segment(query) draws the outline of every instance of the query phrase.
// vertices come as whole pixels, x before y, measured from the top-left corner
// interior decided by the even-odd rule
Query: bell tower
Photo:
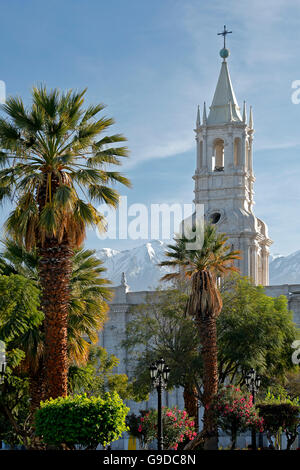
[[[213,100],[207,115],[205,102],[203,107],[202,122],[198,105],[196,124],[197,160],[194,178],[195,184],[195,203],[204,204],[205,219],[209,222],[215,224],[220,232],[226,233],[229,238],[228,243],[232,245],[235,250],[240,250],[242,259],[237,262],[241,274],[251,277],[255,284],[269,285],[269,247],[272,243],[268,236],[268,232],[266,224],[255,216],[253,211],[254,199],[253,187],[255,180],[253,169],[253,158],[252,151],[254,130],[253,125],[253,115],[251,106],[248,120],[245,100],[242,113],[239,107],[232,85],[227,62],[230,53],[225,44],[226,34],[231,33],[224,28],[222,34],[224,38],[224,46],[219,53],[222,59],[221,68]]]

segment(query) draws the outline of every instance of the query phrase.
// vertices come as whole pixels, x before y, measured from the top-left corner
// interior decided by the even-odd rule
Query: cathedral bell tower
[[[224,36],[224,46],[219,53],[222,59],[221,68],[213,100],[207,115],[205,102],[203,108],[202,123],[200,116],[200,110],[198,106],[196,123],[197,163],[194,177],[195,183],[195,203],[204,204],[205,219],[211,223],[216,224],[218,231],[226,233],[229,238],[228,243],[236,250],[240,250],[242,259],[237,262],[241,274],[251,277],[255,284],[269,285],[269,247],[272,243],[268,236],[267,225],[253,214],[254,196],[253,187],[255,180],[253,169],[252,147],[253,143],[253,116],[251,106],[248,121],[245,101],[241,112],[231,82],[227,62],[229,52],[225,44],[225,39],[228,32],[224,25],[224,31],[220,34]]]

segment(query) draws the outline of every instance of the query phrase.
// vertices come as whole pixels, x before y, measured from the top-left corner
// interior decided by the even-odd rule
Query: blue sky
[[[0,79],[5,81],[8,94],[22,96],[25,102],[29,102],[31,85],[43,82],[49,87],[58,87],[62,89],[88,87],[87,102],[103,102],[107,104],[106,114],[115,117],[114,131],[122,132],[127,136],[131,157],[122,170],[132,179],[133,189],[121,192],[128,195],[129,203],[191,202],[193,198],[193,174],[195,166],[195,151],[194,128],[197,104],[211,103],[220,67],[219,51],[223,42],[217,34],[225,24],[233,31],[228,40],[230,50],[229,67],[234,88],[240,106],[244,100],[253,106],[255,134],[254,153],[256,215],[268,223],[270,236],[274,241],[272,252],[286,254],[300,249],[300,219],[299,214],[300,192],[300,106],[291,103],[292,82],[300,79],[300,4],[298,0],[254,0],[250,2],[241,0],[216,1],[176,0],[80,0],[25,0],[1,0],[1,38]],[[145,241],[99,241],[93,231],[88,233],[88,244],[96,248],[107,246],[123,249]],[[7,213],[7,208],[2,215],[2,221]]]

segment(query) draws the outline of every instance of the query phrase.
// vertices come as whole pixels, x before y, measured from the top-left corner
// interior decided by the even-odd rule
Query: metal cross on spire
[[[232,33],[232,31],[227,31],[226,29],[226,25],[224,25],[224,30],[221,32],[216,34],[221,35],[222,35],[224,40],[224,50],[226,47],[226,35]]]

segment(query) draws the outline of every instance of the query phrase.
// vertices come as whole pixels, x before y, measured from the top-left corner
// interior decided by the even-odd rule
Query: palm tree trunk
[[[210,407],[211,402],[218,391],[218,378],[217,355],[217,335],[215,318],[206,318],[199,326],[199,331],[202,347],[203,369],[203,403],[204,407],[203,428],[204,433],[209,437],[217,436],[217,428],[216,421]]]
[[[184,405],[185,409],[189,416],[189,417],[193,417],[195,419],[196,427],[198,427],[198,404],[197,391],[196,387],[188,383],[188,384],[185,385],[183,394],[184,400]]]
[[[203,394],[202,401],[204,408],[203,429],[201,434],[205,440],[205,448],[217,449],[217,426],[216,421],[210,407],[212,401],[218,390],[218,373],[217,350],[217,335],[216,320],[222,308],[222,301],[214,278],[209,271],[204,270],[194,273],[192,280],[192,291],[187,306],[187,313],[194,316],[196,324],[198,328],[202,350],[201,348],[203,363]]]
[[[34,415],[36,411],[40,406],[40,402],[45,399],[45,385],[44,368],[42,363],[37,370],[33,371],[29,371],[29,382],[30,404],[30,413],[32,417],[32,421],[34,421]]]
[[[41,304],[45,317],[44,323],[45,333],[45,398],[55,398],[67,395],[68,356],[67,355],[67,334],[68,312],[70,293],[70,281],[73,251],[67,242],[58,243],[55,239],[46,239],[44,246],[39,248],[39,273],[42,290]]]

